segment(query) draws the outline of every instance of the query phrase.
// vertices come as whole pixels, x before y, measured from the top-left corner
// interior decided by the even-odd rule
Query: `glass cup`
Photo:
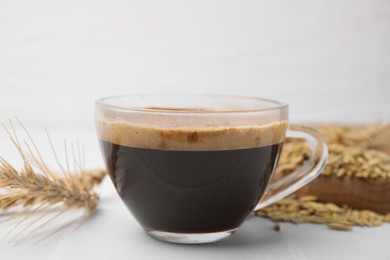
[[[103,98],[96,101],[95,111],[97,132],[102,152],[109,175],[122,200],[135,218],[148,234],[160,240],[178,243],[207,243],[226,238],[236,231],[251,212],[266,206],[292,193],[318,176],[326,164],[328,152],[326,144],[318,132],[308,127],[288,124],[288,106],[280,102],[251,97],[203,95],[130,95]],[[286,136],[294,138],[303,138],[311,145],[311,157],[303,166],[287,176],[271,182]]]

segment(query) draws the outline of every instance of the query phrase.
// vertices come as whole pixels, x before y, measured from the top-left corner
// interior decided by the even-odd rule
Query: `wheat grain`
[[[369,126],[360,126],[362,127],[352,126],[326,125],[325,124],[317,127],[318,130],[324,135],[326,139],[328,144],[334,144],[334,143],[343,145],[348,146],[358,146],[364,148],[368,147],[376,136],[382,132],[386,129],[390,127],[390,125],[382,124],[373,124]]]
[[[374,137],[389,126],[374,125],[370,127],[363,127],[359,128],[353,127],[323,126],[318,129],[324,134],[327,140],[329,148],[329,159],[325,168],[321,175],[325,176],[342,178],[346,176],[358,178],[390,178],[390,156],[378,150],[368,148],[371,142]],[[294,223],[309,223],[324,224],[333,229],[340,230],[349,230],[354,226],[378,226],[385,222],[390,222],[390,214],[383,215],[367,210],[356,210],[345,205],[341,207],[333,203],[321,202],[314,196],[308,195],[300,197],[295,195],[292,195],[277,202],[257,211],[255,215],[272,219],[277,222],[282,221],[286,221]],[[282,174],[288,174],[298,168],[309,158],[310,149],[307,143],[301,141],[293,140],[287,141],[284,146],[280,161],[276,171]]]
[[[345,177],[343,176],[362,178],[390,178],[390,156],[378,150],[364,148],[357,146],[348,146],[340,144],[329,144],[329,159],[325,168],[321,174],[323,176],[328,176]],[[281,155],[280,161],[276,171],[283,174],[288,174],[290,173],[302,165],[308,158],[310,150],[307,144],[303,142],[287,142]],[[290,158],[299,158],[299,160],[292,161]]]
[[[314,196],[309,196],[299,197],[295,195],[292,195],[255,212],[254,216],[264,217],[268,218],[276,222],[276,223],[282,221],[296,223],[309,223],[324,224],[334,229],[341,230],[350,230],[354,226],[378,226],[385,222],[390,222],[390,214],[383,215],[367,210],[355,210],[345,205],[340,207],[332,203],[323,203],[314,198]],[[304,198],[310,198],[310,200]]]

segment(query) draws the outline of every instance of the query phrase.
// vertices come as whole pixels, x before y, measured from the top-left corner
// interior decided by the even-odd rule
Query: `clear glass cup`
[[[288,124],[288,106],[280,102],[252,97],[201,95],[130,95],[103,98],[96,101],[95,112],[97,130],[101,148],[108,172],[121,198],[135,218],[149,235],[160,240],[178,243],[207,243],[226,238],[236,231],[251,212],[266,206],[292,193],[317,177],[325,166],[328,154],[326,145],[320,134],[312,128]],[[300,168],[279,180],[271,182],[286,136],[294,138],[303,138],[311,145],[311,158]]]

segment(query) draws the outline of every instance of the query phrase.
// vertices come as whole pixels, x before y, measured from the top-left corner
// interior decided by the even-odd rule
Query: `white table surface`
[[[0,260],[17,259],[49,260],[66,259],[211,259],[390,259],[390,253],[388,247],[390,232],[390,225],[386,224],[375,228],[356,228],[348,232],[343,232],[331,230],[324,226],[311,224],[295,224],[281,223],[281,232],[273,231],[273,223],[267,219],[257,218],[249,218],[239,230],[227,240],[216,243],[204,245],[179,245],[160,242],[148,236],[137,223],[128,211],[117,194],[110,180],[106,178],[103,184],[96,189],[102,198],[95,215],[78,227],[72,226],[61,231],[38,243],[27,242],[17,246],[8,244],[7,240],[0,240]],[[102,161],[95,134],[92,130],[64,129],[60,130],[52,129],[51,133],[53,141],[59,151],[62,149],[62,138],[66,136],[69,141],[77,139],[86,147],[86,156],[87,166],[91,167],[102,166]],[[5,156],[11,161],[17,164],[18,156],[3,132],[0,136],[3,144],[0,148],[0,154]],[[41,149],[43,156],[50,156],[50,151],[46,141],[43,129],[31,129],[32,134]],[[0,235],[7,231],[4,225],[0,225]]]

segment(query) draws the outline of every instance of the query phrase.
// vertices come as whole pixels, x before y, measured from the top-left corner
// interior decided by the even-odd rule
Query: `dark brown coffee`
[[[267,129],[263,127],[242,129],[236,128],[193,130],[184,129],[176,130],[157,129],[123,124],[100,129],[101,148],[105,157],[110,176],[120,196],[135,217],[145,229],[179,233],[206,233],[223,231],[235,229],[241,224],[258,202],[263,194],[275,167],[282,144],[283,136],[278,136],[278,128],[272,129],[275,133],[267,136]],[[122,130],[114,132],[114,127]]]

